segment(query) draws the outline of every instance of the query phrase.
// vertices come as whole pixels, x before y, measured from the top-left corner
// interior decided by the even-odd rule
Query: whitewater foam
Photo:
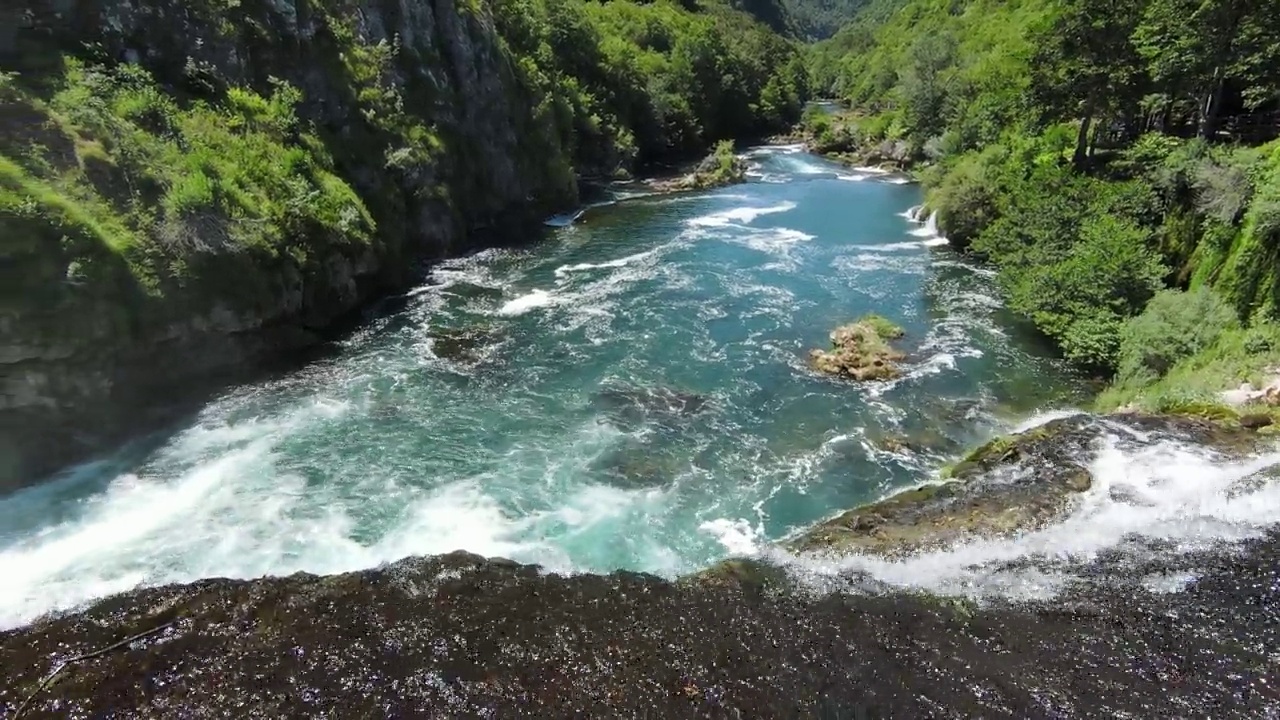
[[[797,207],[796,203],[787,201],[776,205],[764,207],[739,207],[693,218],[687,221],[689,225],[705,227],[723,227],[735,223],[749,224],[759,217],[765,215],[789,212]]]
[[[805,151],[806,147],[803,143],[759,146],[750,149],[747,154],[752,155],[796,154]]]
[[[1280,453],[1271,453],[1245,461],[1231,461],[1205,449],[1174,440],[1163,440],[1141,447],[1125,441],[1122,433],[1104,437],[1089,466],[1094,483],[1063,521],[1007,538],[977,539],[896,561],[856,554],[838,558],[782,556],[796,571],[818,585],[862,572],[890,585],[978,597],[997,595],[1043,599],[1052,598],[1075,579],[1071,569],[1088,563],[1109,551],[1144,553],[1151,550],[1136,538],[1170,543],[1179,554],[1260,536],[1280,513],[1280,483],[1273,482],[1241,491],[1240,480],[1280,461]]]
[[[759,553],[761,546],[760,532],[744,519],[734,519],[718,518],[703,523],[699,526],[699,530],[712,536],[732,556],[752,556]]]
[[[553,303],[555,298],[550,292],[538,288],[528,293],[506,302],[497,312],[501,316],[518,316],[537,308],[549,306]]]
[[[941,234],[938,225],[938,219],[937,212],[934,211],[929,214],[922,227],[911,230],[910,234],[920,237],[929,238],[940,239],[945,242],[945,238]]]
[[[597,269],[619,268],[640,260],[650,257],[655,251],[648,251],[622,257],[614,260],[597,263],[581,263],[569,265],[561,265],[555,269],[555,275],[559,278],[563,278],[573,273]]]

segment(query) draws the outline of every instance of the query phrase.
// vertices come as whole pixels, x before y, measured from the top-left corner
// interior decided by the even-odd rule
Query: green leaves
[[[1208,288],[1201,287],[1190,291],[1166,290],[1156,294],[1142,314],[1128,321],[1124,330],[1119,359],[1119,379],[1123,382],[1150,382],[1164,376],[1179,361],[1202,351],[1212,345],[1223,332],[1239,325],[1232,307]]]

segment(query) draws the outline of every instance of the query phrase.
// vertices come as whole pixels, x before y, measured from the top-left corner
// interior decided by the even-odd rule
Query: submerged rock
[[[629,489],[669,485],[681,472],[688,468],[689,460],[685,454],[677,451],[677,445],[659,433],[656,437],[628,438],[622,446],[605,453],[592,463],[592,467],[602,476],[603,480],[611,485]]]
[[[466,328],[432,328],[428,333],[431,343],[432,354],[441,359],[463,364],[474,364],[482,359],[484,349],[497,343],[499,339],[497,331],[490,328],[477,326]]]
[[[880,450],[892,453],[938,453],[954,446],[956,443],[939,430],[929,427],[910,429],[899,432],[883,433],[870,433],[869,438],[872,445]]]
[[[661,423],[690,418],[700,414],[709,408],[709,400],[705,395],[662,387],[609,386],[601,389],[594,395],[593,405],[607,415],[611,420],[626,430],[652,420]]]
[[[1083,414],[1050,422],[1022,433],[998,438],[973,451],[945,472],[941,482],[912,489],[849,511],[813,527],[790,543],[792,549],[803,552],[846,554],[854,551],[894,557],[975,537],[991,537],[1039,527],[1061,516],[1070,506],[1071,498],[1092,488],[1093,479],[1085,462],[1098,439],[1121,428],[1139,432],[1148,443],[1165,436],[1187,439],[1230,454],[1242,454],[1257,448],[1258,436],[1247,430],[1192,417],[1125,415],[1099,417]]]
[[[810,357],[813,367],[820,372],[861,381],[895,379],[902,373],[895,363],[905,358],[905,354],[890,346],[888,340],[903,336],[902,329],[877,316],[868,316],[858,321],[838,328],[830,334],[832,350],[811,350]]]

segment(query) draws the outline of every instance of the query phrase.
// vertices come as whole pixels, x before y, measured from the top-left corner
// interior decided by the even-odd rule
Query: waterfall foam
[[[1144,442],[1119,425],[1096,446],[1089,468],[1095,482],[1066,517],[1047,526],[1005,538],[975,539],[947,548],[896,560],[856,554],[838,558],[798,557],[767,549],[809,581],[820,586],[843,582],[852,576],[865,575],[892,586],[913,587],[948,594],[1048,599],[1078,580],[1078,570],[1111,552],[1137,554],[1151,553],[1153,544],[1180,554],[1261,536],[1280,513],[1280,483],[1242,484],[1242,480],[1280,462],[1280,451],[1241,461],[1229,460],[1214,452],[1173,438]],[[1046,423],[1053,415],[1035,419]]]
[[[528,293],[508,301],[497,311],[499,315],[508,316],[514,316],[521,315],[539,307],[545,307],[552,304],[555,298],[550,292],[539,289],[535,289]]]

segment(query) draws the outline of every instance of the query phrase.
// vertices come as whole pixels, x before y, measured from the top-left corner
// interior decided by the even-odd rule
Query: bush
[[[868,326],[873,329],[878,336],[883,339],[896,339],[902,337],[905,333],[904,329],[890,320],[878,314],[871,313],[863,316],[857,322]]]
[[[962,249],[967,248],[978,235],[998,217],[997,196],[998,189],[994,177],[996,171],[993,167],[998,149],[980,155],[967,155],[960,159],[954,168],[945,174],[929,195],[929,206],[938,210],[940,228],[956,247]]]
[[[1234,224],[1239,220],[1248,206],[1253,192],[1253,187],[1249,177],[1247,165],[1241,165],[1232,163],[1220,164],[1206,157],[1196,166],[1191,182],[1195,195],[1195,206],[1200,213],[1215,219],[1224,224]]]
[[[1237,323],[1235,312],[1226,302],[1209,289],[1201,287],[1188,292],[1168,290],[1157,293],[1142,313],[1128,322],[1123,330],[1120,351],[1119,375],[1122,381],[1139,381],[1162,378],[1176,363],[1209,347],[1227,330],[1235,327]]]
[[[1242,345],[1245,352],[1251,355],[1255,355],[1270,352],[1277,349],[1275,342],[1274,332],[1270,332],[1268,328],[1260,327],[1255,327],[1249,329],[1245,334],[1242,341]]]

